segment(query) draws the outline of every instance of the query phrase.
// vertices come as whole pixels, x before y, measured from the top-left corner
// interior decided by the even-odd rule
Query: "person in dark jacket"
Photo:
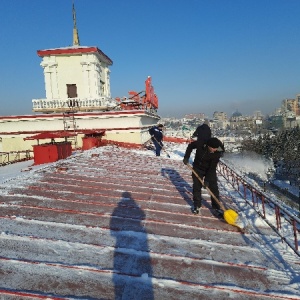
[[[186,164],[188,164],[190,156],[193,150],[196,149],[196,152],[193,164],[193,168],[198,175],[204,182],[204,187],[208,187],[218,200],[219,198],[219,191],[217,181],[216,169],[220,158],[225,151],[223,143],[217,138],[209,138],[206,143],[201,140],[194,141],[190,143],[187,147],[184,157],[183,162]],[[193,198],[194,206],[192,210],[193,214],[198,214],[200,210],[202,203],[201,193],[202,184],[192,172],[193,186]],[[218,203],[211,196],[211,202],[214,215],[221,215],[220,207]]]
[[[161,148],[162,150],[163,145],[162,140],[163,142],[163,133],[162,131],[164,126],[161,124],[156,125],[158,126],[153,126],[153,127],[149,129],[149,134],[151,135],[151,139],[155,147],[155,150],[156,156],[160,156]]]
[[[197,140],[201,140],[205,142],[209,139],[211,138],[211,130],[208,124],[208,121],[205,121],[202,125],[198,126],[192,136],[192,138],[197,138]]]

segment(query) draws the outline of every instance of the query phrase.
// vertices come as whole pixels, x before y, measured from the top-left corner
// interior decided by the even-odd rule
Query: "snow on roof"
[[[107,146],[76,153],[69,158],[55,163],[35,166],[30,161],[0,168],[1,198],[0,220],[1,270],[0,295],[20,299],[124,299],[300,299],[299,258],[252,209],[245,209],[243,213],[253,225],[251,232],[243,233],[236,228],[213,216],[210,210],[210,198],[207,191],[203,190],[203,208],[200,215],[192,215],[190,209],[192,202],[192,184],[190,170],[181,162],[186,145],[173,146],[168,146],[169,159],[164,154],[157,158],[151,150],[131,150],[113,146]],[[220,195],[233,201],[243,201],[232,189],[223,177],[219,177]]]

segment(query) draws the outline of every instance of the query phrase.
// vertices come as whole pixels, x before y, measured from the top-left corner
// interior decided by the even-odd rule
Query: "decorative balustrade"
[[[96,99],[82,99],[78,98],[56,99],[32,99],[33,107],[33,111],[38,112],[60,112],[68,110],[71,108],[73,108],[79,111],[86,111],[105,110],[109,110],[113,108],[119,106],[115,99],[105,97],[101,97]]]

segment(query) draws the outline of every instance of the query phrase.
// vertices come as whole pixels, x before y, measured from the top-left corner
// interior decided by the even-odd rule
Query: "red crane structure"
[[[117,97],[115,98],[121,110],[134,110],[139,109],[144,110],[148,110],[152,112],[157,112],[158,106],[158,98],[154,91],[154,87],[152,85],[152,81],[150,76],[148,76],[148,77],[145,81],[145,90],[141,91],[142,92],[130,91],[128,92],[129,96],[127,99],[127,97],[121,98]]]

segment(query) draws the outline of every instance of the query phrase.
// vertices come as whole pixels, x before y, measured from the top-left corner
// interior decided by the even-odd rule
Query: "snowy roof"
[[[274,232],[261,218],[249,215],[249,221],[256,220],[251,232],[244,233],[212,215],[208,193],[203,189],[204,206],[200,215],[192,215],[190,210],[192,202],[192,184],[190,170],[181,162],[184,151],[177,146],[170,156],[155,157],[151,151],[131,150],[113,146],[106,146],[78,153],[67,159],[51,164],[32,166],[32,161],[0,168],[1,198],[0,220],[1,266],[0,297],[19,299],[212,299],[300,299],[300,259]],[[224,179],[219,177],[221,197],[231,196],[232,201],[241,200]]]

